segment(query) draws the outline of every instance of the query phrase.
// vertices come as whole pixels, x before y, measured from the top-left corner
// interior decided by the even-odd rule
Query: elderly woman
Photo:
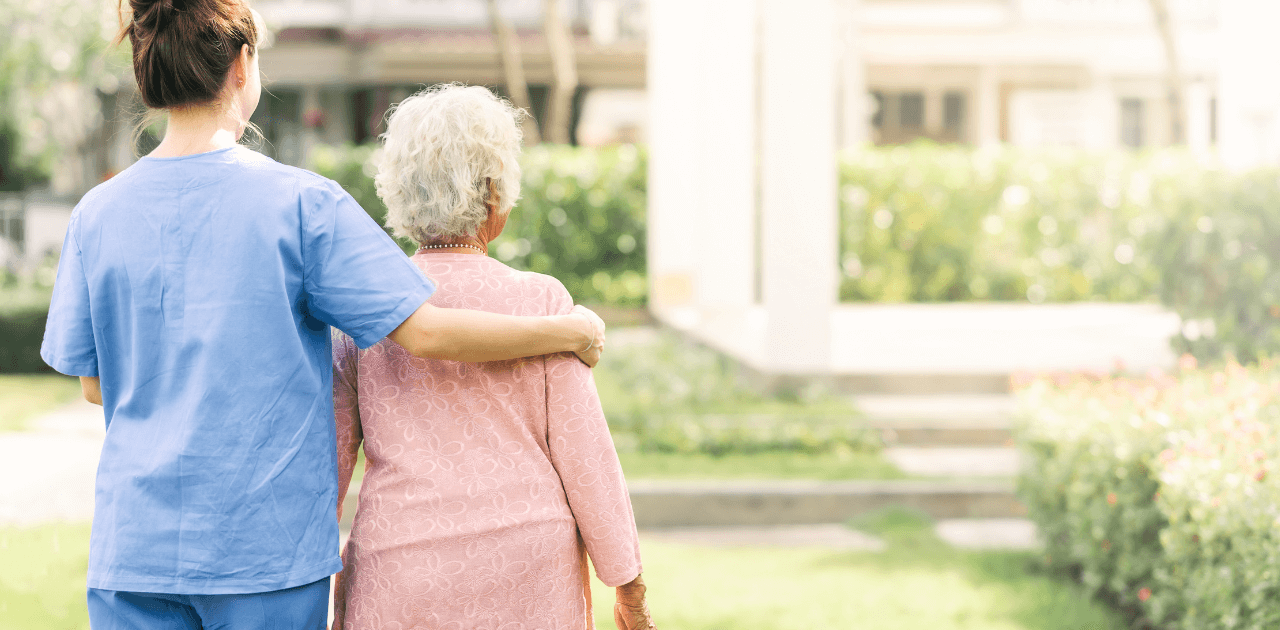
[[[416,358],[390,342],[361,351],[349,338],[339,337],[334,348],[334,384],[341,493],[346,493],[362,441],[368,463],[335,597],[335,629],[592,629],[587,555],[604,584],[617,587],[615,621],[621,630],[652,628],[645,602],[637,535],[628,493],[588,367],[568,353],[521,360],[470,363]],[[422,245],[412,260],[439,286],[430,303],[439,307],[527,315],[568,313],[574,306],[565,288],[552,277],[512,269],[486,255],[488,243],[500,234],[520,190],[518,112],[483,88],[455,86],[427,90],[401,102],[390,118],[376,185],[388,208],[387,225]]]

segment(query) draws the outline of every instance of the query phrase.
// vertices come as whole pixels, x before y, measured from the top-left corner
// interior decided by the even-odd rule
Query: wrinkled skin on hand
[[[619,630],[656,630],[645,600],[646,587],[641,576],[637,576],[633,581],[627,584],[617,587],[614,611],[615,624]]]

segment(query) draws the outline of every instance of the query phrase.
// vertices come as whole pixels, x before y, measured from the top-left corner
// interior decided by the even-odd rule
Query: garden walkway
[[[26,526],[55,521],[82,522],[92,520],[94,498],[94,481],[105,428],[101,407],[79,400],[32,421],[31,430],[23,432],[0,432],[0,478],[7,481],[0,485],[0,526],[11,525]]]
[[[812,546],[874,550],[883,546],[877,539],[825,521],[823,509],[867,509],[896,503],[916,506],[938,517],[937,534],[957,546],[1023,548],[1034,545],[1034,532],[1029,523],[1018,518],[1008,477],[1017,461],[1007,451],[1007,414],[993,412],[1008,408],[1008,402],[998,397],[941,400],[936,398],[880,399],[870,397],[859,401],[872,421],[899,445],[887,450],[888,457],[910,472],[927,476],[943,475],[964,480],[886,482],[745,482],[716,484],[636,481],[631,488],[644,535],[666,540],[718,546]],[[101,408],[78,400],[33,421],[31,431],[0,434],[0,473],[9,482],[0,487],[0,525],[26,526],[55,521],[89,521],[93,514],[93,481],[104,432]],[[720,516],[726,522],[689,522],[689,515]],[[803,514],[806,501],[820,505],[811,518]],[[932,406],[947,413],[926,413]]]

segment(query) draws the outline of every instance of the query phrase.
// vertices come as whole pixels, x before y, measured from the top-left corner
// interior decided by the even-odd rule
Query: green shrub
[[[847,401],[816,390],[796,399],[769,397],[742,381],[735,364],[718,353],[685,340],[672,332],[619,334],[593,372],[610,426],[615,430],[620,449],[634,448],[644,452],[698,452],[716,455],[770,451],[796,451],[810,453],[876,451],[881,445],[878,435],[867,427],[858,413]]]
[[[1223,371],[1187,371],[1177,378],[1038,381],[1022,392],[1027,414],[1018,436],[1030,460],[1019,482],[1021,495],[1046,542],[1046,560],[1055,567],[1075,572],[1087,587],[1140,614],[1157,626],[1189,630],[1274,628],[1280,621],[1280,481],[1273,472],[1280,463],[1280,370],[1266,362],[1249,370],[1232,363]]]
[[[864,148],[841,155],[841,298],[846,301],[915,302],[990,300],[1053,302],[1082,300],[1141,301],[1154,299],[1159,275],[1138,243],[1150,229],[1152,177],[1159,160],[1125,154],[1093,155],[1067,150],[974,149],[925,143],[887,148]]]
[[[52,371],[40,357],[40,348],[42,343],[51,295],[48,289],[36,287],[14,287],[0,288],[0,373],[35,373]]]
[[[925,143],[887,148],[861,148],[841,155],[841,298],[846,301],[921,302],[967,300],[1062,301],[1162,301],[1188,322],[1174,342],[1175,350],[1213,359],[1229,353],[1245,361],[1280,351],[1280,213],[1280,168],[1233,174],[1183,151],[1096,154],[1062,149],[973,149]]]
[[[645,213],[646,209],[646,153],[632,145],[598,148],[541,145],[524,150],[522,196],[501,236],[491,244],[492,255],[514,267],[549,274],[561,280],[577,301],[634,306],[644,304],[647,298]],[[381,225],[387,211],[375,193],[369,161],[375,150],[374,146],[316,147],[310,165],[316,172],[339,182]],[[414,244],[402,241],[405,252],[413,252]]]
[[[1280,169],[1269,169],[1239,174],[1207,169],[1191,169],[1163,179],[1153,191],[1154,204],[1164,211],[1165,222],[1153,231],[1147,245],[1155,265],[1161,270],[1160,294],[1163,302],[1188,321],[1181,336],[1175,338],[1175,348],[1204,358],[1231,355],[1245,361],[1280,352]]]

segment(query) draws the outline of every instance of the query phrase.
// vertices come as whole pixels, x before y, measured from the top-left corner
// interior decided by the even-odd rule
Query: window
[[[1141,148],[1144,143],[1143,123],[1144,113],[1144,104],[1141,99],[1131,98],[1121,99],[1120,124],[1120,140],[1122,145],[1132,148]]]
[[[913,129],[918,130],[924,128],[924,95],[920,92],[906,92],[899,95],[899,126],[903,129]]]
[[[965,133],[965,125],[967,110],[967,95],[962,92],[948,92],[944,95],[943,110],[943,140],[950,141],[959,141],[964,139]]]
[[[875,91],[871,93],[875,103],[875,110],[873,114],[871,122],[874,129],[879,130],[883,129],[885,121],[885,109],[887,105],[886,96],[883,92]]]

